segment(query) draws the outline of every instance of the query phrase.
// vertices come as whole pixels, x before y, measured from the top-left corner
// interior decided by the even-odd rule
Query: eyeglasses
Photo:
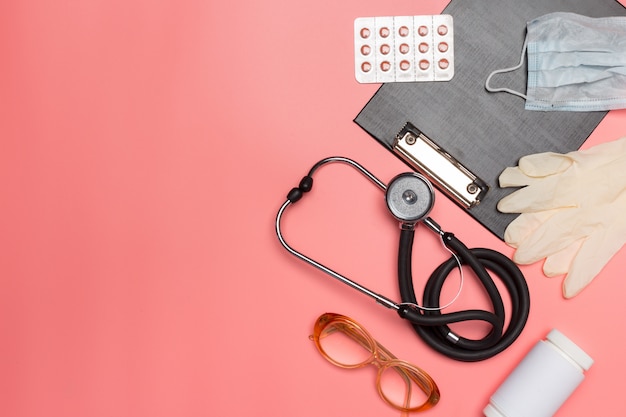
[[[314,327],[314,333],[309,338],[314,341],[319,352],[330,362],[339,367],[350,369],[359,368],[372,364],[378,368],[376,383],[378,392],[382,399],[391,406],[402,411],[403,416],[410,412],[424,411],[431,408],[438,403],[440,396],[439,390],[433,379],[424,371],[418,367],[395,357],[392,353],[379,343],[359,324],[350,318],[345,316],[333,313],[325,313],[319,317]]]

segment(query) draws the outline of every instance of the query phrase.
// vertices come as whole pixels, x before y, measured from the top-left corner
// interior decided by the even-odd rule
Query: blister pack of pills
[[[418,16],[370,17],[356,18],[354,25],[355,65],[355,77],[359,83],[414,82],[429,81],[448,81],[454,77],[454,53],[453,20],[451,15],[422,15]]]

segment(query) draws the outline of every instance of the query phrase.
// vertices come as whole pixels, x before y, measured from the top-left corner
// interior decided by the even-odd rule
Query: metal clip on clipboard
[[[436,144],[408,121],[396,136],[391,150],[410,166],[430,179],[434,185],[464,208],[468,209],[479,204],[489,189],[488,185],[465,167],[448,153]]]

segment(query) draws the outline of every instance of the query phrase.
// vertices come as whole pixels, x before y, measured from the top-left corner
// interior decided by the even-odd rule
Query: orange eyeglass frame
[[[365,328],[349,317],[334,313],[325,313],[318,318],[315,324],[313,333],[310,337],[314,342],[318,350],[323,357],[336,366],[347,369],[360,368],[372,364],[378,367],[376,382],[378,393],[387,404],[405,413],[426,411],[436,405],[440,398],[440,392],[435,382],[430,375],[420,368],[408,362],[399,359],[373,338]],[[368,359],[353,365],[348,365],[337,361],[324,350],[320,340],[334,331],[340,331],[372,353]],[[392,369],[400,374],[407,385],[406,397],[404,406],[394,403],[384,392],[381,386],[381,377],[387,369]],[[411,380],[428,396],[425,402],[418,406],[410,407],[411,387]],[[329,326],[333,326],[333,330],[327,330]]]

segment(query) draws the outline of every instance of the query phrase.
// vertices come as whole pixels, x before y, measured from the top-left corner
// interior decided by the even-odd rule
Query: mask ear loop
[[[440,234],[440,240],[442,245],[447,251],[451,253],[457,264],[457,266],[460,275],[459,280],[459,286],[456,294],[451,301],[444,305],[439,307],[425,307],[418,304],[405,302],[399,304],[399,305],[412,307],[420,310],[427,311],[440,311],[445,309],[449,307],[456,302],[460,295],[462,291],[464,283],[464,277],[461,260],[456,253],[455,253],[445,245],[442,234]]]
[[[527,96],[520,92],[507,88],[502,87],[498,88],[491,87],[489,84],[491,79],[494,75],[499,74],[510,72],[520,69],[523,65],[527,47],[527,38],[526,38],[523,45],[522,52],[519,64],[513,67],[504,69],[496,70],[489,74],[485,83],[485,89],[489,92],[493,93],[498,92],[506,92],[520,97],[526,100]]]

